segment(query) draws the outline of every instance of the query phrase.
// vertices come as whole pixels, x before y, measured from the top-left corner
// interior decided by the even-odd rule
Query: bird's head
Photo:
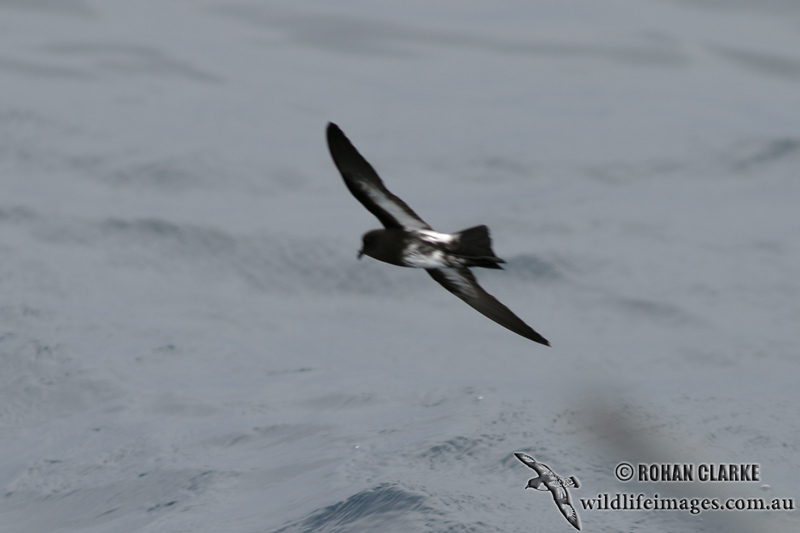
[[[532,488],[538,490],[547,490],[541,487],[543,483],[541,477],[536,477],[528,480],[527,484],[524,489]]]
[[[373,257],[377,249],[378,243],[385,230],[377,229],[368,232],[362,236],[362,247],[358,254],[358,259],[365,255]]]

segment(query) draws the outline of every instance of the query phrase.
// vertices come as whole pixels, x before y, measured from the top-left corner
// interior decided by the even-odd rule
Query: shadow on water
[[[718,456],[719,451],[691,434],[680,418],[641,407],[621,398],[617,394],[599,385],[584,396],[579,411],[586,432],[592,435],[597,445],[605,450],[608,463],[614,465],[621,462],[632,464],[697,464],[706,463],[723,464],[731,461]],[[641,482],[634,477],[629,483],[617,483],[616,493],[640,492],[685,500],[716,499],[723,502],[730,498],[756,499],[762,498],[768,501],[782,495],[761,483],[755,483]],[[697,531],[725,531],[730,533],[755,531],[774,532],[791,530],[785,528],[790,521],[788,512],[707,512],[702,514],[702,523],[694,515],[683,512],[677,516]],[[654,513],[656,519],[673,513]]]

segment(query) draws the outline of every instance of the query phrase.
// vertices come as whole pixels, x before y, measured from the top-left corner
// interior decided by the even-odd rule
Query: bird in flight
[[[365,255],[393,265],[425,269],[432,278],[450,292],[487,317],[506,328],[532,341],[549,346],[549,342],[480,286],[469,267],[501,269],[502,260],[493,253],[488,227],[482,224],[453,234],[437,233],[403,201],[388,190],[372,166],[364,159],[337,125],[329,123],[327,129],[327,141],[332,158],[350,192],[383,224],[384,228],[370,231],[363,236],[363,245],[357,257]]]
[[[548,490],[552,493],[553,499],[560,511],[570,524],[578,530],[581,530],[579,517],[572,503],[567,487],[572,487],[576,488],[580,487],[579,481],[573,475],[566,479],[557,475],[546,465],[537,461],[529,455],[517,451],[514,455],[522,462],[537,473],[537,477],[529,479],[525,488],[532,488],[542,491]]]

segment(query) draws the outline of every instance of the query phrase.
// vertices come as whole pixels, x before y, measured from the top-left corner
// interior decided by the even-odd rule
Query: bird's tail
[[[469,260],[467,266],[471,266],[498,269],[503,269],[498,263],[504,263],[505,261],[497,257],[491,248],[491,239],[488,227],[484,225],[481,225],[463,230],[455,234],[458,238],[458,243],[453,253],[459,256]]]

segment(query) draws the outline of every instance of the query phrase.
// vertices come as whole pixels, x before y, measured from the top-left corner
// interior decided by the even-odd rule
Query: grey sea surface
[[[800,485],[800,3],[787,0],[611,0],[471,2],[0,0],[0,532],[493,532],[572,531],[549,494],[523,489],[534,473],[512,455],[523,451],[582,485],[569,490],[585,531],[790,532],[800,528],[799,512],[590,510],[581,501],[622,494],[683,498],[798,499]],[[347,191],[328,154],[323,130],[336,121],[396,194],[440,232],[488,224],[505,271],[475,270],[481,284],[553,343],[552,349],[535,344],[482,317],[420,272],[357,258],[361,234],[380,225]],[[758,464],[758,482],[620,482],[614,468],[621,464]]]

